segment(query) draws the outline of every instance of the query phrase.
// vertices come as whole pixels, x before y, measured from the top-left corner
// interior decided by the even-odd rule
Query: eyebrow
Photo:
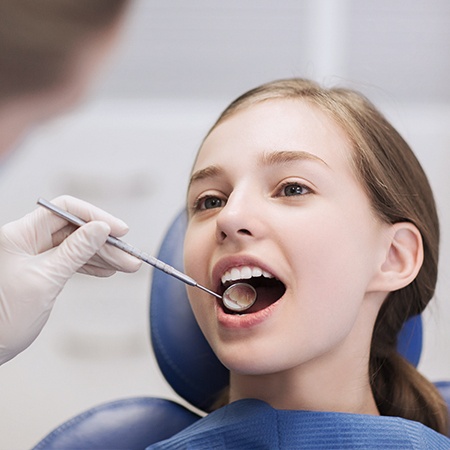
[[[329,168],[329,165],[321,158],[311,153],[304,151],[296,151],[289,150],[285,151],[276,151],[264,153],[260,159],[259,164],[261,166],[266,166],[281,165],[297,161],[304,161],[306,160],[318,162]],[[216,177],[223,173],[223,169],[215,165],[211,165],[203,169],[201,169],[193,173],[189,182],[189,187],[194,183],[206,179]]]
[[[213,178],[220,175],[223,171],[222,169],[217,166],[212,165],[207,167],[203,169],[201,169],[193,173],[190,179],[189,184],[189,188],[193,183],[209,178]]]
[[[287,151],[276,151],[268,153],[264,153],[261,159],[260,164],[263,166],[280,165],[292,162],[308,160],[318,162],[324,165],[329,168],[328,164],[324,160],[317,156],[311,153],[304,151]]]

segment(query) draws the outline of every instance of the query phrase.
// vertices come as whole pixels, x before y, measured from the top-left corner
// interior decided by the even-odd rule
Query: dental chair
[[[119,400],[100,405],[80,414],[59,426],[34,447],[33,450],[72,450],[76,449],[91,450],[141,450],[154,443],[170,437],[200,419],[201,415],[193,409],[209,413],[217,396],[228,384],[228,372],[215,356],[198,327],[190,308],[183,283],[155,269],[152,275],[152,284],[150,296],[150,330],[152,346],[158,363],[164,377],[177,394],[193,406],[191,410],[171,400],[148,397],[139,397]],[[176,217],[163,240],[158,258],[182,271],[182,251],[186,222],[186,217],[183,211]],[[407,322],[399,335],[398,350],[414,365],[418,364],[422,348],[422,320],[418,315]],[[450,405],[450,382],[438,382],[437,386],[446,400]]]

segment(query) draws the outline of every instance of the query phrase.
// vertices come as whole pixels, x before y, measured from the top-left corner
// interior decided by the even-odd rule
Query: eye
[[[207,195],[202,197],[198,198],[194,205],[194,210],[206,210],[211,209],[218,208],[222,207],[225,203],[226,202],[222,199],[216,196],[211,195]]]
[[[311,190],[306,186],[300,183],[296,182],[289,181],[284,183],[283,184],[280,189],[280,196],[286,196],[284,197],[293,196],[302,196],[311,193]]]

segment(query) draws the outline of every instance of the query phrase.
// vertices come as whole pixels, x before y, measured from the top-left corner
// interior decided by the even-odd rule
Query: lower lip
[[[224,312],[222,305],[218,303],[216,308],[217,314],[217,318],[220,325],[226,328],[232,328],[236,329],[251,328],[256,326],[262,323],[268,319],[273,313],[282,300],[282,297],[274,303],[266,308],[257,312],[246,314],[228,314]]]

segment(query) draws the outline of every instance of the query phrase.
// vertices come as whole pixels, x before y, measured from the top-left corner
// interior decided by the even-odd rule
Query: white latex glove
[[[77,271],[97,276],[110,276],[116,271],[133,272],[139,269],[141,262],[137,259],[110,245],[105,243],[108,235],[123,236],[128,230],[127,224],[91,204],[68,196],[63,196],[51,201],[58,206],[89,222],[78,229],[46,209],[41,207],[19,220],[10,223],[0,228],[0,365],[9,360],[29,346],[37,336],[47,321],[55,300],[69,278]]]

